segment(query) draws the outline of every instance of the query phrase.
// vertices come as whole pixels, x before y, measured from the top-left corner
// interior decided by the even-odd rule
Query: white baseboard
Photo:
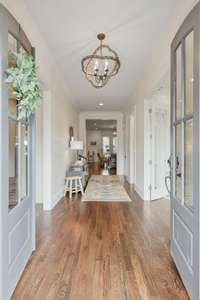
[[[124,175],[126,181],[130,184],[129,180],[129,176],[128,175]]]
[[[64,190],[64,188],[61,188],[60,191],[57,192],[57,193],[53,195],[52,200],[53,200],[52,203],[52,210],[56,205],[59,201],[60,201],[63,196]]]
[[[142,200],[144,200],[144,196],[142,190],[135,184],[134,183],[134,188],[135,190]]]
[[[126,175],[125,177],[128,183],[132,185],[134,184],[135,185],[134,179],[133,181],[132,179],[131,181],[130,176]]]
[[[53,209],[61,199],[63,196],[63,189],[59,189],[61,190],[59,191],[53,195],[52,196],[52,201],[51,201],[47,204],[49,205],[45,207],[45,206],[43,207],[45,211],[49,211]]]

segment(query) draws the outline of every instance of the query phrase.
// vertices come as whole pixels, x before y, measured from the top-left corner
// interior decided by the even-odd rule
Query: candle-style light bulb
[[[108,68],[108,64],[109,64],[107,60],[105,62],[104,72],[106,76],[108,72],[109,71]]]
[[[99,65],[99,63],[97,59],[95,62],[94,69],[97,70]]]

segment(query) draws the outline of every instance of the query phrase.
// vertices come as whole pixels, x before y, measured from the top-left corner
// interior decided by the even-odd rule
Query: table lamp
[[[72,140],[70,144],[70,148],[73,150],[77,150],[77,161],[78,159],[78,155],[80,150],[83,150],[83,141],[73,140]]]

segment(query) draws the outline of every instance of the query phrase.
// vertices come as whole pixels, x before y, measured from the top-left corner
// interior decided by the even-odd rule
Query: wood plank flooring
[[[79,196],[71,201],[66,198],[61,201],[52,212],[43,212],[41,205],[37,209],[37,251],[33,254],[13,295],[12,300],[62,300],[141,300],[151,299],[156,300],[185,300],[189,298],[177,272],[169,253],[169,201],[165,199],[150,203],[144,203],[127,183],[125,186],[132,199],[132,203],[81,203]]]

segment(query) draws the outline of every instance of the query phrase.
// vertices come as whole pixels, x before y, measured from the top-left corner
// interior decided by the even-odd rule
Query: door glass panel
[[[175,195],[177,199],[181,201],[182,197],[182,173],[181,175],[182,169],[182,154],[181,156],[182,150],[182,129],[181,124],[177,124],[175,130],[176,144],[175,144],[176,149],[175,151],[176,155],[175,160]]]
[[[182,47],[181,45],[177,48],[176,53],[176,102],[175,100],[176,106],[176,119],[180,119],[182,115]]]
[[[194,55],[194,35],[192,31],[186,38],[185,41],[185,77],[186,83],[185,81],[186,94],[185,113],[187,114],[193,112],[193,91],[194,73],[193,69]]]
[[[28,127],[27,125],[22,123],[20,127],[20,181],[21,185],[20,192],[20,199],[22,200],[27,196],[28,192]]]
[[[18,202],[18,147],[18,133],[17,110],[17,101],[13,93],[13,91],[12,84],[8,84],[8,121],[9,149],[9,205],[9,210],[16,206]],[[17,41],[9,32],[8,37],[8,67],[13,67],[17,64],[15,58],[12,53],[17,51]]]
[[[16,60],[14,55],[13,57],[13,52],[17,52],[17,40],[10,34],[8,34],[8,67],[14,67],[16,64]],[[16,118],[17,112],[17,101],[13,93],[13,90],[12,85],[10,82],[8,85],[8,102],[9,116],[12,117]]]
[[[17,40],[12,34],[8,33],[8,45],[9,51],[16,52],[17,52]]]
[[[23,46],[22,44],[20,47],[20,52],[28,54],[28,52]]]
[[[184,202],[187,207],[192,208],[193,206],[193,122],[194,121],[190,120],[185,123],[185,139],[184,143],[185,153],[185,168],[184,172],[185,182],[185,189]]]
[[[18,152],[18,136],[17,131],[18,133],[17,126],[17,122],[12,120],[9,120],[9,209],[11,209],[18,204],[18,199]]]

